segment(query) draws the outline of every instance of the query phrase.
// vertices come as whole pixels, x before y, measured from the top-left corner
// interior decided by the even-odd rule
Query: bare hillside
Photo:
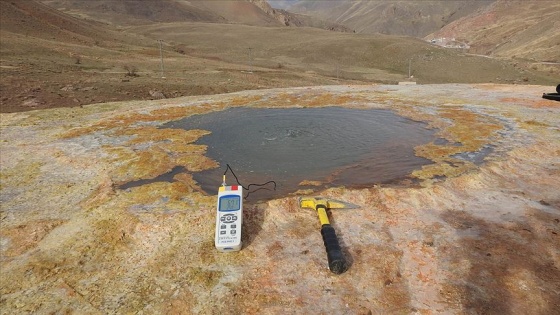
[[[106,0],[87,1],[77,0],[44,0],[42,2],[65,13],[89,19],[102,21],[116,25],[143,24],[150,22],[198,21],[213,22],[226,22],[226,19],[217,13],[200,7],[196,5],[198,1],[190,2],[186,1],[164,0],[122,0],[118,1]]]
[[[35,1],[25,0],[3,1],[1,5],[0,53],[1,89],[0,108],[2,112],[24,111],[54,107],[69,107],[114,101],[171,98],[190,95],[213,94],[256,89],[299,86],[353,84],[396,83],[407,78],[410,60],[411,71],[418,83],[461,83],[492,82],[507,83],[556,84],[557,73],[541,72],[506,61],[467,55],[431,45],[419,39],[381,35],[343,33],[311,28],[287,27],[266,27],[232,24],[190,22],[154,23],[139,26],[117,27],[68,15]]]
[[[298,2],[298,0],[268,0],[268,2],[273,8],[286,9]]]
[[[92,1],[70,0],[46,0],[42,2],[57,9],[67,13],[92,19],[105,21],[117,25],[131,25],[158,22],[179,22],[186,21],[220,23],[234,23],[265,26],[277,26],[282,24],[277,19],[251,0],[243,0],[229,1],[225,0],[205,1],[163,0],[128,0],[118,1],[106,0]]]
[[[266,0],[215,0],[211,1],[197,0],[192,1],[180,0],[124,0],[120,1],[106,0],[87,1],[75,0],[43,0],[42,2],[61,11],[76,16],[101,21],[115,25],[137,25],[150,23],[189,22],[199,22],[241,24],[259,26],[285,26],[314,27],[337,31],[350,32],[349,28],[330,22],[323,21],[309,16],[303,16],[278,9],[273,9]]]
[[[331,32],[308,28],[262,28],[251,26],[238,25],[234,28],[230,25],[190,23],[170,23],[163,25],[148,25],[131,28],[128,31],[152,38],[161,38],[172,45],[180,47],[189,54],[235,64],[253,65],[255,70],[262,71],[261,75],[273,71],[280,73],[287,71],[334,78],[338,77],[352,80],[385,83],[395,83],[406,78],[410,59],[412,75],[421,83],[478,82],[506,82],[511,83],[533,81],[533,74],[529,71],[517,68],[505,61],[466,55],[458,51],[437,47],[419,39],[378,34],[354,34]]]
[[[0,0],[0,21],[1,31],[22,35],[26,37],[34,37],[78,44],[92,44],[96,41],[98,42],[108,39],[114,40],[116,35],[101,24],[90,20],[88,21],[65,14],[59,11],[35,1],[21,0]],[[7,44],[7,39],[3,37],[3,44]]]
[[[560,2],[556,1],[498,1],[487,8],[460,19],[446,26],[439,31],[426,37],[427,39],[442,38],[454,38],[458,41],[464,42],[470,45],[470,52],[480,54],[490,55],[513,58],[522,58],[539,61],[545,61],[560,62],[560,11]]]
[[[439,29],[448,23],[486,6],[495,0],[472,1],[360,1],[344,0],[324,1],[302,0],[289,7],[290,11],[314,16],[331,21],[342,24],[355,30],[359,33],[379,33],[395,35],[405,35],[417,37],[423,37]]]
[[[272,13],[266,11],[267,7],[259,3],[261,6],[249,0],[244,1],[215,0],[217,1],[191,1],[192,4],[207,11],[215,13],[225,18],[225,20],[231,23],[265,26],[277,26],[282,25],[280,21],[276,19]]]

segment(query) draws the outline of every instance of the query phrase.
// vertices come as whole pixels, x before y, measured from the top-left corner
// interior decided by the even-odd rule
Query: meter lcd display
[[[232,211],[239,210],[240,208],[240,196],[237,196],[234,195],[230,196],[225,196],[220,198],[220,202],[219,211]]]

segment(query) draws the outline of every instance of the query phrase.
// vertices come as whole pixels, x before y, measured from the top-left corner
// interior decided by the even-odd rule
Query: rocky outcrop
[[[453,21],[493,2],[492,0],[466,1],[392,1],[388,0],[368,1],[337,0],[329,1],[309,1],[299,1],[290,7],[290,11],[304,14],[342,24],[355,30],[359,33],[379,33],[391,35],[401,35],[417,37],[423,37],[439,29],[443,26]]]
[[[275,9],[272,8],[266,0],[247,0],[247,1],[252,3],[268,14],[270,15],[274,13]]]
[[[268,15],[272,17],[284,25],[289,26],[301,26],[302,23],[296,19],[293,18],[292,14],[284,10],[275,9],[271,7],[269,3],[265,0],[247,0],[255,5],[263,11]]]
[[[352,32],[352,30],[345,26],[331,22],[324,21],[308,16],[292,13],[285,10],[272,8],[269,3],[265,0],[245,0],[252,3],[259,8],[268,15],[272,17],[283,25],[287,26],[306,27],[316,27],[334,31],[347,32]]]
[[[490,6],[454,21],[437,31],[425,37],[428,41],[455,38],[459,41],[468,43],[470,53],[510,58],[523,58],[543,62],[560,62],[560,56],[558,48],[558,30],[560,26],[557,16],[560,11],[560,3],[556,1],[527,1],[496,1]]]

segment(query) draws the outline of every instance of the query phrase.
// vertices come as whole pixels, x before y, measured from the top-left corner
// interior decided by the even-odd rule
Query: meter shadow
[[[250,246],[253,241],[261,231],[263,225],[266,212],[266,203],[259,202],[257,203],[244,203],[243,208],[242,238],[243,248]]]

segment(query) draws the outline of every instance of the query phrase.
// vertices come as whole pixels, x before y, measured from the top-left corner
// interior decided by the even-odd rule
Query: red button
[[[238,190],[238,186],[234,185],[236,186],[231,186],[231,190]]]

